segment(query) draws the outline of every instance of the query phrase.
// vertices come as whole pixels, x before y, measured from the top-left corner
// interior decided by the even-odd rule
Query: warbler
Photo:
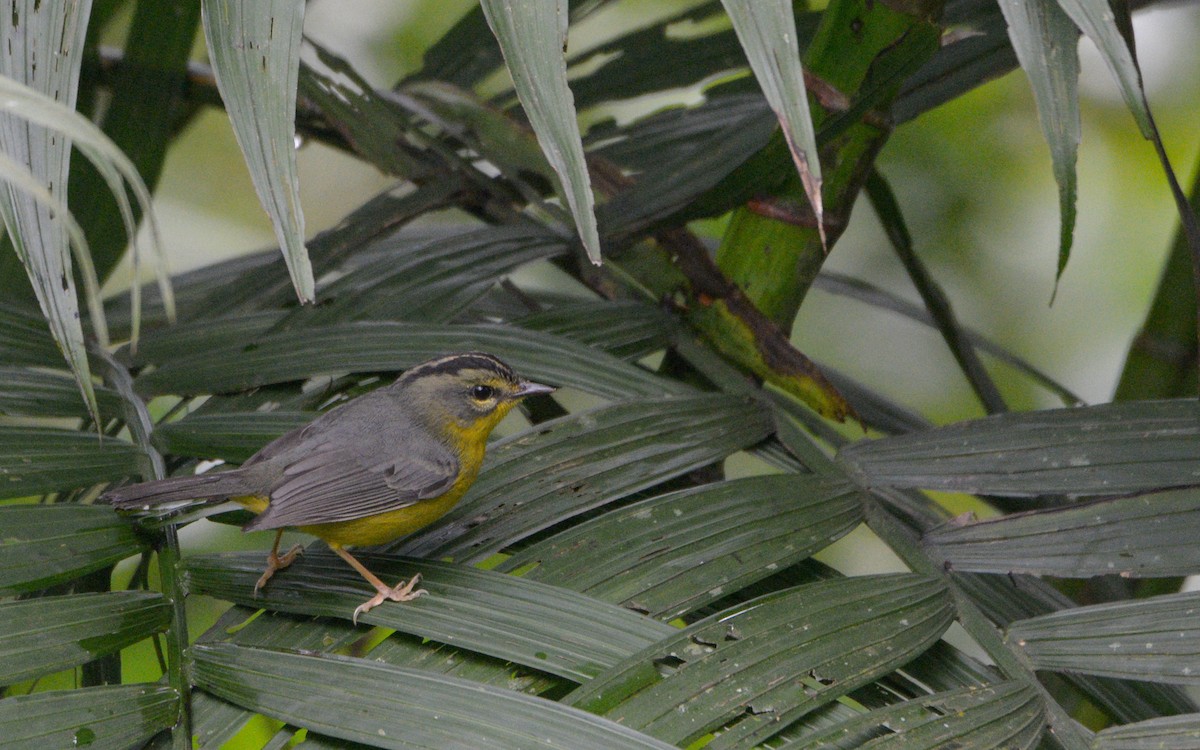
[[[405,602],[427,593],[418,587],[419,574],[390,588],[347,551],[346,547],[380,545],[418,530],[449,512],[475,480],[483,460],[488,436],[505,415],[525,397],[553,392],[555,388],[519,378],[507,364],[488,353],[470,352],[436,358],[408,369],[392,384],[363,395],[272,441],[236,469],[153,481],[109,490],[103,497],[118,509],[143,509],[155,505],[186,500],[232,499],[258,515],[243,530],[278,530],[264,572],[255,586],[255,595],[277,571],[291,564],[301,549],[299,544],[283,555],[278,554],[283,529],[294,528],[322,539],[376,589],[376,595],[356,608],[352,620],[387,600]]]

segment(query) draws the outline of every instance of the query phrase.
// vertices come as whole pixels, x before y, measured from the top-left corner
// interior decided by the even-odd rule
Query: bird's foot
[[[377,587],[377,594],[373,597],[356,608],[352,617],[353,624],[357,625],[357,616],[368,611],[385,601],[407,602],[428,594],[427,590],[415,588],[421,579],[419,572],[406,582],[401,583],[391,588],[385,586]]]
[[[268,556],[267,567],[256,583],[254,589],[253,595],[256,599],[260,591],[276,572],[289,566],[303,551],[302,545],[296,544],[286,553],[280,556],[274,548]]]

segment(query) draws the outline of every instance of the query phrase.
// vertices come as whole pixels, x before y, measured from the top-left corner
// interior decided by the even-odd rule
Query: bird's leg
[[[378,594],[356,608],[352,617],[352,621],[356,626],[358,614],[368,611],[386,600],[401,602],[410,601],[428,593],[425,589],[415,589],[421,578],[419,573],[414,575],[410,580],[398,584],[394,587],[389,587],[342,547],[331,545],[332,549],[374,586]]]
[[[266,585],[276,571],[286,568],[304,551],[300,544],[294,545],[288,552],[281,556],[278,551],[283,531],[279,530],[276,535],[272,549],[268,556],[266,569],[256,583],[254,589],[254,598],[258,595],[260,589]]]

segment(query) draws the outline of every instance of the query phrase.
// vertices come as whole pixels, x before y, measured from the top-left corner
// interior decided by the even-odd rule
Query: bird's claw
[[[296,543],[288,552],[281,556],[274,549],[268,556],[267,567],[256,583],[253,592],[253,598],[257,598],[260,591],[277,571],[288,567],[303,551],[302,545]]]
[[[421,579],[420,573],[414,575],[411,579],[392,588],[380,588],[375,596],[358,606],[352,616],[352,623],[357,626],[357,617],[361,614],[369,611],[384,601],[407,602],[428,594],[427,590],[415,588]]]

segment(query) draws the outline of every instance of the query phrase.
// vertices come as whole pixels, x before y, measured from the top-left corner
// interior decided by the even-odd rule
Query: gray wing
[[[271,488],[269,507],[244,528],[248,530],[299,526],[353,520],[409,506],[421,501],[440,496],[452,486],[458,473],[458,462],[448,448],[439,444],[419,452],[407,451],[401,456],[380,461],[378,455],[372,457],[347,447],[326,443],[305,446],[309,452],[287,466]]]

